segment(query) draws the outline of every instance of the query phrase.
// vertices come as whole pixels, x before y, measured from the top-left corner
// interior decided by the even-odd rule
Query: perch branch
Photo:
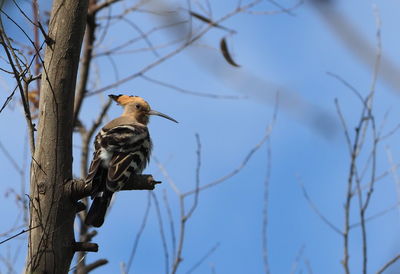
[[[90,183],[86,185],[84,180],[80,179],[75,179],[77,180],[72,180],[66,183],[64,187],[64,190],[69,197],[73,200],[78,200],[91,195],[91,191],[92,187]],[[151,175],[139,175],[133,174],[128,182],[121,190],[153,190],[156,184],[160,184],[160,181],[155,181]]]
[[[73,244],[73,248],[75,252],[78,251],[94,252],[98,252],[98,244],[94,243],[82,242],[76,242]]]

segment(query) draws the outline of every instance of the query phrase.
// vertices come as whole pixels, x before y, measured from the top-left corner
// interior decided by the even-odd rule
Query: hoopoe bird
[[[124,108],[123,114],[119,117],[106,124],[97,135],[94,142],[95,150],[86,180],[85,181],[86,185],[92,184],[92,190],[91,195],[94,199],[89,210],[85,220],[85,224],[100,227],[104,222],[105,215],[113,194],[117,191],[121,190],[130,178],[131,174],[141,174],[148,163],[152,147],[152,143],[147,126],[150,115],[155,115],[163,117],[177,123],[176,120],[162,113],[151,109],[148,103],[142,98],[137,96],[119,95],[108,95],[111,98]]]

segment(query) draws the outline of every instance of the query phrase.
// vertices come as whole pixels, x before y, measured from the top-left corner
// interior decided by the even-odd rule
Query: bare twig
[[[167,194],[167,192],[164,188],[163,196],[164,204],[167,211],[167,214],[170,228],[172,247],[172,254],[176,254],[176,235],[174,223],[172,213],[171,208],[169,204]]]
[[[166,169],[162,163],[155,157],[154,156],[152,157],[156,164],[167,181],[175,193],[179,196],[181,195],[181,193],[179,189],[172,178],[169,175]]]
[[[365,223],[366,223],[373,220],[385,215],[386,214],[395,209],[399,207],[400,206],[400,202],[398,202],[393,205],[387,208],[372,215],[367,217],[365,217]],[[361,222],[357,222],[350,225],[350,227],[351,229],[357,227],[361,225]]]
[[[356,95],[356,97],[360,100],[363,105],[364,103],[364,99],[363,97],[357,89],[352,85],[340,76],[334,73],[328,71],[326,74],[332,77],[340,82]]]
[[[389,267],[400,259],[400,254],[398,255],[397,255],[393,258],[390,260],[384,265],[375,273],[380,274],[381,274],[389,268]]]
[[[397,199],[399,203],[400,201],[400,180],[398,176],[397,170],[397,166],[394,164],[393,157],[391,151],[387,146],[386,149],[387,157],[390,167],[390,171],[393,177],[397,193]]]
[[[248,97],[242,96],[223,95],[219,95],[210,93],[202,93],[189,90],[164,82],[149,77],[145,75],[143,75],[139,76],[143,79],[155,84],[169,88],[184,94],[192,95],[196,96],[209,98],[216,99],[245,99]]]
[[[0,241],[0,245],[4,243],[21,235],[34,229],[35,229],[41,225],[36,225],[38,226],[27,228],[29,229],[24,229],[20,232],[12,236],[7,238],[7,239]]]
[[[196,35],[193,36],[184,43],[179,47],[171,51],[165,55],[141,69],[140,71],[134,73],[123,78],[118,81],[96,90],[86,94],[88,96],[103,92],[121,84],[134,79],[141,76],[145,73],[167,60],[174,56],[178,54],[205,35],[205,34],[214,27],[211,25],[209,25],[201,31]],[[221,22],[225,21],[235,15],[243,12],[249,9],[258,4],[262,0],[256,0],[237,8],[227,14],[218,20],[215,21],[216,24],[220,24]]]
[[[92,263],[86,265],[85,268],[86,271],[89,272],[95,269],[108,263],[108,260],[104,259],[99,259]]]
[[[0,237],[3,238],[1,237],[5,237],[9,235],[22,228],[27,227],[24,225],[22,225],[15,227],[15,225],[13,225],[12,228],[11,228],[7,231],[0,233]]]
[[[217,250],[220,245],[220,243],[216,243],[202,258],[189,269],[186,273],[189,274],[193,272],[208,258]]]
[[[291,273],[292,274],[296,273],[298,269],[298,266],[303,255],[305,249],[305,245],[302,245],[298,251],[298,252],[292,264]]]
[[[167,245],[164,231],[164,227],[162,219],[161,212],[158,200],[156,196],[152,191],[151,194],[151,195],[154,201],[157,217],[159,228],[161,239],[163,249],[164,253],[165,261],[165,273],[168,274],[169,272],[169,254]]]
[[[148,46],[149,49],[157,58],[160,57],[160,56],[153,44],[150,40],[147,34],[136,24],[132,21],[126,18],[121,19],[125,22],[130,26],[136,31],[138,32],[141,38],[142,39],[143,39]]]
[[[29,132],[29,137],[31,149],[31,155],[33,155],[35,150],[34,135],[34,131],[35,131],[33,122],[32,121],[28,100],[25,96],[25,92],[24,87],[23,87],[21,82],[20,73],[15,66],[8,47],[7,46],[6,42],[7,40],[9,44],[8,37],[4,34],[3,29],[0,29],[0,43],[3,47],[7,56],[9,62],[14,74],[14,76],[17,82],[21,97],[24,109],[26,121],[28,126]],[[25,88],[27,89],[27,85]]]
[[[185,21],[176,22],[169,24],[161,26],[155,27],[151,29],[142,35],[133,38],[119,45],[113,47],[113,48],[94,54],[93,58],[94,57],[108,56],[112,54],[116,54],[120,52],[117,52],[133,44],[140,41],[145,37],[147,38],[152,34],[165,29],[176,27],[183,24],[187,23],[186,19]],[[178,40],[181,41],[181,39]]]
[[[97,25],[96,22],[96,13],[94,12],[90,13],[90,11],[87,16],[86,32],[85,37],[83,55],[82,61],[80,67],[80,72],[79,83],[77,84],[77,88],[74,105],[73,124],[75,125],[79,116],[83,100],[87,91],[87,86],[91,64],[91,62],[93,55],[93,48],[95,40],[95,33]],[[97,0],[90,1],[89,9],[96,5]]]
[[[376,83],[378,75],[381,59],[381,41],[380,30],[381,28],[380,17],[376,7],[375,8],[375,14],[377,29],[376,33],[377,47],[376,58],[374,66],[373,75],[372,79],[370,92],[366,98],[367,112],[370,119],[364,120],[366,124],[365,131],[368,125],[367,123],[371,120],[372,134],[372,151],[371,176],[370,181],[369,188],[367,192],[364,204],[362,204],[362,196],[361,191],[359,191],[360,211],[360,216],[362,236],[363,243],[362,247],[363,255],[363,273],[366,274],[367,272],[368,253],[367,252],[367,236],[365,220],[365,214],[369,205],[374,189],[374,184],[376,177],[376,154],[378,142],[378,138],[375,124],[375,120],[372,111],[372,106],[376,88]],[[358,190],[360,187],[357,180]]]
[[[143,218],[141,226],[139,230],[136,235],[134,243],[126,268],[126,273],[129,273],[129,269],[130,270],[134,260],[141,236],[145,228],[149,214],[151,205],[151,195],[152,194],[148,193],[148,200],[147,204]]]
[[[270,137],[267,141],[267,143],[266,176],[264,182],[263,204],[262,217],[261,238],[262,236],[262,254],[264,270],[265,274],[269,274],[270,272],[268,257],[268,237],[267,233],[268,223],[268,219],[269,191],[271,175],[272,154],[271,147],[271,141]],[[272,118],[272,121],[270,125],[271,131],[274,127],[277,119],[279,106],[279,93],[277,93],[275,106]]]
[[[3,105],[0,109],[0,114],[4,109],[11,101],[14,95],[16,90],[17,90],[18,86],[18,84],[13,90],[9,96],[8,96],[3,104]]]
[[[122,1],[120,0],[106,0],[94,6],[89,9],[89,12],[94,13],[96,13],[105,8],[117,2]]]
[[[269,193],[269,189],[271,174],[271,143],[269,139],[267,142],[267,173],[264,182],[263,208],[262,215],[262,227],[261,231],[262,235],[261,234],[262,240],[262,254],[264,270],[264,273],[269,274],[270,270],[268,258],[268,237],[267,233],[268,223],[268,215]]]
[[[299,183],[303,193],[303,195],[313,210],[324,223],[328,225],[331,229],[340,235],[343,235],[343,232],[330,221],[320,212],[318,208],[313,202],[309,196],[304,185],[299,181]]]
[[[199,187],[198,191],[203,191],[203,190],[211,188],[224,182],[231,178],[237,174],[246,166],[248,162],[252,157],[262,146],[268,139],[270,136],[272,132],[272,128],[269,126],[266,131],[265,135],[262,138],[247,154],[239,165],[230,172],[227,174],[209,183]],[[197,190],[195,189],[183,193],[184,196],[187,196],[195,194]]]
[[[186,213],[185,202],[185,195],[178,190],[175,192],[179,195],[180,213],[180,227],[178,241],[178,245],[176,253],[175,252],[174,256],[171,274],[175,274],[176,273],[183,259],[182,258],[184,243],[185,239],[186,225],[187,221],[191,218],[198,204],[200,179],[201,155],[201,145],[200,138],[198,134],[196,134],[196,140],[197,148],[196,152],[197,158],[195,174],[195,194],[194,201],[190,209]]]
[[[196,169],[195,174],[195,194],[194,201],[191,208],[189,210],[186,215],[186,219],[189,219],[192,215],[196,208],[198,204],[199,194],[200,178],[201,158],[201,144],[200,137],[198,133],[195,134],[197,147],[196,153],[197,157]]]

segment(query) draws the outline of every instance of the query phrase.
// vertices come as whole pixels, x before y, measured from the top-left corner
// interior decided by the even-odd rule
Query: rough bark
[[[30,226],[36,228],[30,231],[26,273],[67,273],[74,253],[77,249],[74,238],[73,225],[76,210],[76,206],[64,191],[64,184],[72,179],[72,143],[74,94],[79,58],[86,20],[87,8],[88,4],[86,0],[54,0],[49,28],[49,37],[55,42],[48,45],[45,52],[44,70],[42,74],[39,121],[37,136],[37,144],[31,166],[30,203]]]

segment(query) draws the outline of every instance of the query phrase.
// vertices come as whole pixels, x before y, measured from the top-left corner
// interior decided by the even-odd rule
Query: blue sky
[[[265,15],[238,15],[221,24],[238,32],[227,40],[237,63],[242,67],[238,69],[229,67],[218,50],[219,41],[225,32],[214,28],[198,44],[146,73],[149,77],[195,91],[228,95],[247,96],[247,99],[212,99],[182,94],[137,78],[99,95],[89,97],[85,102],[82,114],[87,125],[94,120],[107,94],[125,93],[144,97],[153,108],[178,119],[179,125],[154,116],[149,126],[154,144],[153,155],[165,166],[170,176],[182,191],[192,190],[195,183],[196,151],[196,132],[200,135],[202,147],[201,186],[234,170],[263,136],[272,118],[275,92],[280,89],[282,99],[277,120],[270,139],[272,156],[268,208],[268,251],[271,273],[308,273],[308,263],[314,273],[342,273],[343,238],[327,226],[314,212],[303,195],[300,184],[304,184],[310,197],[323,215],[339,228],[343,229],[345,193],[350,160],[346,142],[335,108],[334,99],[338,99],[352,138],[363,107],[355,95],[326,72],[335,73],[353,85],[363,96],[368,93],[371,85],[373,68],[365,64],[334,32],[316,9],[308,2],[293,10],[295,17],[287,14]],[[247,273],[263,273],[261,233],[264,185],[267,171],[267,146],[263,145],[254,155],[240,173],[220,185],[201,193],[198,207],[187,225],[182,264],[179,273],[185,273],[214,246],[219,246],[194,273]],[[94,273],[118,273],[121,262],[127,262],[147,204],[147,191],[132,191],[118,194],[104,225],[94,239],[100,246],[99,252],[87,256],[89,262],[99,258],[106,258],[111,262]],[[400,64],[397,10],[400,6],[396,1],[358,1],[335,1],[334,9],[351,23],[374,49],[376,45],[375,5],[381,18],[382,54],[396,64]],[[374,273],[399,251],[399,210],[395,208],[383,216],[368,222],[369,272]],[[153,201],[150,214],[130,273],[164,273],[164,257],[155,207]],[[1,143],[6,146],[18,164],[24,163],[25,125],[21,104],[15,99],[0,115],[0,126],[10,129],[0,136]],[[388,132],[398,124],[398,90],[380,77],[377,82],[374,110],[378,126],[386,119],[384,132]],[[146,171],[164,182],[154,190],[161,207],[168,248],[173,248],[162,193],[167,193],[178,230],[179,200],[153,160]],[[367,216],[373,215],[398,203],[393,173],[377,183]],[[157,58],[151,53],[118,56],[114,60],[121,78],[141,69]],[[399,161],[398,133],[380,143],[377,158],[377,175],[390,169],[387,152],[391,152],[395,163]],[[96,90],[113,82],[115,77],[108,58],[97,58],[92,68],[92,88]],[[0,193],[5,193],[11,188],[20,189],[20,177],[2,152],[0,158],[0,171],[4,179],[0,185]],[[12,227],[16,218],[21,225],[14,196],[2,199],[0,233]],[[1,256],[17,253],[16,270],[22,269],[25,257],[26,237],[23,236],[0,246]],[[350,252],[351,273],[361,273],[361,236],[359,228],[351,231]],[[100,45],[100,51],[124,41],[132,29],[125,24],[111,26],[110,34]],[[218,18],[236,7],[237,1],[211,3],[214,18]],[[135,14],[133,18],[145,31],[163,23],[143,14]],[[4,102],[13,86],[13,81],[0,73],[0,102]],[[79,136],[75,136],[74,174],[79,175]],[[152,37],[154,45],[172,36],[170,31]],[[121,114],[121,109],[113,104],[108,116],[108,121]],[[255,10],[277,10],[273,5],[266,1]],[[353,200],[352,223],[358,222],[357,202]],[[285,106],[285,98],[296,98],[301,103]],[[280,6],[291,7],[294,1],[279,1]],[[386,273],[397,273],[399,265],[395,265]],[[316,118],[323,126],[315,127],[311,120]],[[158,50],[160,55],[168,53],[171,48]],[[6,266],[0,263],[0,273],[6,272]],[[365,153],[360,156],[361,163],[369,156]],[[383,117],[389,111],[388,119]]]

